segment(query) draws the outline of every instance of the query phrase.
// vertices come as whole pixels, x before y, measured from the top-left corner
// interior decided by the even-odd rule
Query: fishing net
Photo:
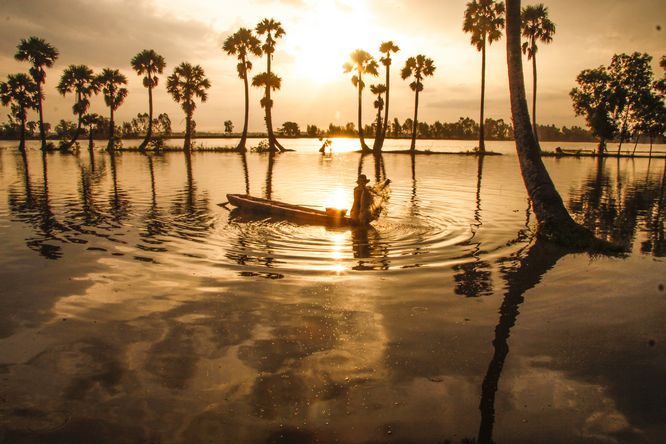
[[[390,181],[389,179],[376,183],[374,186],[370,187],[371,192],[370,194],[371,202],[369,206],[369,221],[377,220],[385,210],[390,196]]]

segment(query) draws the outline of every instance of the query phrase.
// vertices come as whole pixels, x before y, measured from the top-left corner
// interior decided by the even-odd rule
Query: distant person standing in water
[[[353,195],[354,199],[350,213],[350,218],[355,224],[362,225],[368,225],[371,220],[370,208],[372,204],[372,190],[366,185],[370,182],[364,174],[358,176],[357,185],[353,191]]]

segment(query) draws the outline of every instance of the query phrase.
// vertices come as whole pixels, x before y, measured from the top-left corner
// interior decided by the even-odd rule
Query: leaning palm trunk
[[[552,240],[572,247],[583,248],[597,247],[601,244],[590,231],[574,222],[565,207],[542,161],[537,142],[532,131],[526,99],[522,66],[520,42],[520,0],[506,0],[507,50],[508,70],[511,106],[515,133],[516,147],[523,179],[538,222],[538,233],[540,237]]]
[[[266,85],[265,95],[266,101],[265,107],[266,115],[266,120],[269,143],[269,149],[274,152],[276,148],[281,152],[287,151],[278,141],[274,134],[273,130],[271,110],[272,108],[271,89],[271,85]],[[271,69],[271,56],[272,55],[268,54],[267,59],[267,70],[268,76],[270,79]]]
[[[532,113],[532,120],[533,132],[537,145],[540,148],[537,128],[536,117],[537,78],[536,53],[537,52],[533,52],[532,57],[533,82]]]
[[[362,85],[361,76],[359,72],[358,89],[358,126],[359,138],[361,146],[361,152],[369,152],[371,151],[367,144],[365,143],[362,124]]]
[[[380,142],[378,145],[378,151],[381,151],[385,139],[388,126],[389,107],[390,85],[390,66],[387,65],[386,70],[386,91],[385,98],[386,96],[385,104],[383,129],[382,127]]]

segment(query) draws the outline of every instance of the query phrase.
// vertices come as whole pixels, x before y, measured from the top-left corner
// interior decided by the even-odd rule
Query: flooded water
[[[533,238],[534,220],[514,155],[485,157],[384,154],[380,159],[340,149],[323,156],[308,148],[278,155],[203,152],[144,155],[136,153],[61,155],[29,150],[25,158],[6,142],[0,150],[0,302],[0,443],[396,442],[601,443],[616,442],[659,443],[666,434],[666,282],[664,222],[666,177],[663,159],[544,159],[573,217],[626,249],[620,258],[571,254]],[[309,206],[349,206],[355,179],[360,170],[373,179],[391,178],[391,197],[385,212],[369,231],[296,224],[286,221],[239,217],[216,204],[226,202],[226,193],[246,193]]]

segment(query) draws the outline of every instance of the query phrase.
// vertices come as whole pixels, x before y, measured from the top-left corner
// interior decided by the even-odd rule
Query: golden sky
[[[166,76],[183,60],[203,67],[212,84],[208,102],[200,105],[195,114],[198,130],[222,130],[224,120],[232,120],[238,131],[242,125],[243,99],[242,81],[236,76],[236,61],[220,49],[225,38],[242,26],[251,28],[266,16],[280,21],[287,33],[278,43],[272,67],[283,80],[281,90],[274,95],[274,126],[286,121],[323,126],[356,121],[356,92],[342,66],[350,52],[359,47],[379,57],[378,48],[381,41],[392,40],[402,49],[393,59],[391,86],[391,115],[402,121],[413,114],[413,93],[398,74],[407,57],[422,53],[433,59],[437,68],[434,77],[425,80],[425,89],[420,99],[419,120],[454,121],[465,115],[478,121],[481,57],[461,29],[466,0],[251,0],[247,1],[207,0],[0,0],[0,76],[29,69],[27,65],[12,60],[19,39],[34,35],[44,38],[60,50],[60,58],[47,74],[45,119],[55,124],[60,118],[74,119],[70,109],[75,97],[59,97],[54,88],[64,68],[70,64],[86,64],[97,71],[105,67],[118,68],[128,77],[130,94],[117,113],[117,121],[128,120],[147,108],[147,92],[130,66],[130,59],[142,49],[151,48],[164,55],[168,64],[155,96],[155,113],[168,112],[176,131],[184,126],[183,114],[165,91]],[[585,124],[581,118],[575,118],[568,95],[580,70],[608,63],[613,53],[638,51],[652,54],[656,73],[658,59],[666,53],[666,29],[666,4],[666,0],[554,0],[544,2],[558,29],[551,44],[541,46],[537,55],[539,77],[538,122],[560,125]],[[487,60],[486,117],[510,119],[504,38],[490,47]],[[259,105],[261,90],[250,91],[250,131],[263,129],[263,113]],[[364,123],[370,123],[373,115],[372,98],[366,89],[364,107]],[[93,98],[92,111],[107,115],[101,96]],[[526,65],[525,73],[528,99],[531,95],[531,69]],[[254,59],[254,74],[265,70],[265,59]],[[385,82],[381,77],[365,83]],[[6,109],[0,111],[4,120]]]

